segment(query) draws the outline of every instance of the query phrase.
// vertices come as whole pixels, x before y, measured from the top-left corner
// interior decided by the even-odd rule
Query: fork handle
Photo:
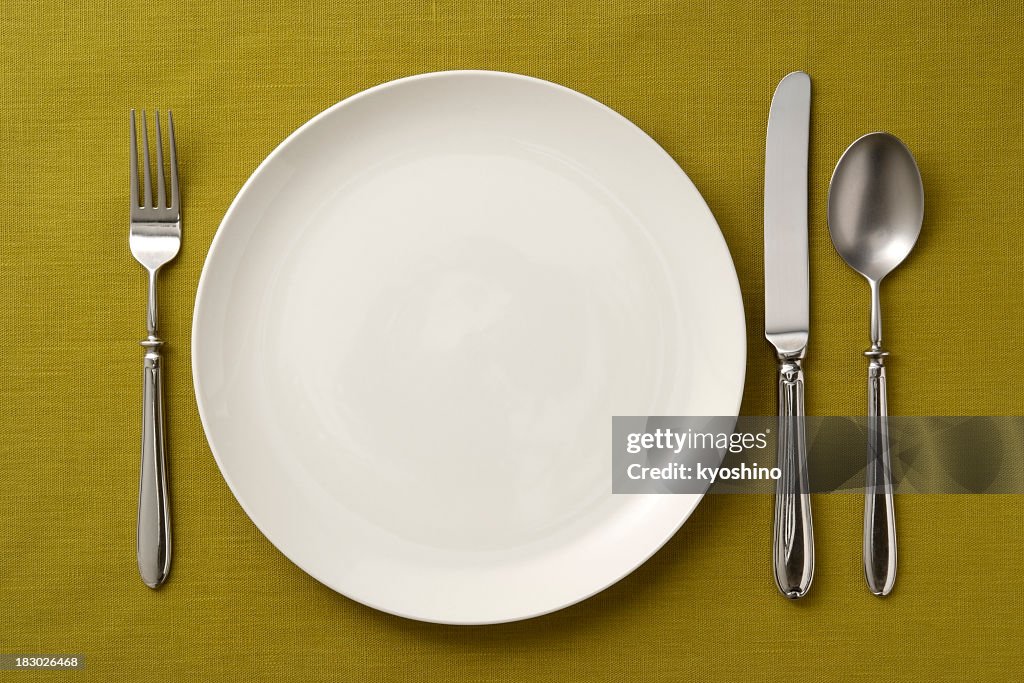
[[[171,536],[166,468],[161,346],[164,342],[152,334],[140,344],[145,348],[143,376],[143,407],[140,482],[138,503],[137,556],[139,572],[144,583],[151,588],[157,588],[166,580],[170,570],[171,554]]]

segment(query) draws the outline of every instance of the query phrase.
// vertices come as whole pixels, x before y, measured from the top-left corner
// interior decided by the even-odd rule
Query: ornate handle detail
[[[891,593],[895,581],[897,565],[896,533],[887,413],[885,357],[889,354],[876,345],[864,354],[869,358],[868,383],[868,439],[864,531],[864,562],[866,579],[871,592],[878,596],[885,596]]]
[[[773,557],[776,582],[781,593],[789,599],[803,598],[811,585],[814,569],[814,544],[807,469],[804,415],[804,381],[800,356],[780,356],[779,375],[779,416],[777,442],[778,460],[781,476],[777,484],[775,504]]]
[[[140,344],[145,348],[143,379],[143,417],[137,537],[137,555],[139,572],[145,584],[151,588],[156,588],[165,581],[169,573],[171,557],[171,540],[165,453],[164,413],[163,404],[161,340],[152,334]]]

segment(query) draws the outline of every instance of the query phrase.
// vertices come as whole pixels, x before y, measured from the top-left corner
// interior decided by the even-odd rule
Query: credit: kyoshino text
[[[735,467],[707,466],[697,462],[693,465],[686,465],[679,463],[671,463],[657,467],[644,466],[639,463],[633,463],[628,466],[626,472],[627,477],[632,480],[666,480],[687,481],[691,480],[706,481],[713,483],[719,480],[777,480],[781,478],[781,470],[777,467],[764,467],[755,462],[749,465],[745,463]]]

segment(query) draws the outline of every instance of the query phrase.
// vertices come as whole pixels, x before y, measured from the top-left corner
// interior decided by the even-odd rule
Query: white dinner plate
[[[643,563],[685,522],[701,495],[611,495],[611,418],[615,415],[738,415],[745,367],[745,329],[739,285],[726,244],[709,209],[685,174],[656,143],[628,120],[585,95],[542,80],[505,73],[466,71],[419,75],[378,86],[337,104],[299,128],[263,162],[241,190],[219,228],[203,270],[195,308],[192,347],[195,390],[204,428],[224,478],[253,523],[294,563],[326,585],[371,607],[414,619],[457,624],[493,623],[527,618],[565,607],[607,587]]]

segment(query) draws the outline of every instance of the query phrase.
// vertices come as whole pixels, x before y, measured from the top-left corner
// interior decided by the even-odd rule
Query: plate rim
[[[220,221],[207,250],[196,289],[190,337],[190,355],[193,390],[205,440],[221,475],[239,506],[259,532],[291,563],[331,590],[353,601],[382,612],[407,619],[446,625],[486,625],[507,623],[532,619],[561,610],[584,601],[618,583],[646,563],[673,538],[692,515],[707,493],[689,494],[684,498],[692,502],[667,533],[642,557],[630,562],[630,567],[592,590],[544,609],[521,613],[498,619],[489,618],[474,620],[428,617],[382,605],[339,589],[333,579],[328,579],[288,553],[256,519],[228,472],[210,437],[210,430],[201,390],[202,381],[198,373],[197,350],[199,346],[199,320],[212,257],[223,237],[223,229],[231,220],[250,187],[265,168],[284,152],[294,140],[340,109],[377,93],[414,82],[444,78],[481,76],[500,79],[531,82],[560,92],[599,108],[642,135],[668,160],[684,181],[690,185],[717,229],[714,233],[724,249],[732,278],[736,282],[735,301],[743,334],[739,340],[741,362],[733,413],[739,415],[746,381],[747,351],[747,326],[741,286],[733,257],[720,225],[703,195],[683,169],[655,139],[630,119],[595,98],[563,85],[544,79],[519,73],[482,69],[457,69],[434,71],[410,75],[383,82],[343,98],[310,118],[286,136],[256,167],[238,190]],[[650,494],[660,497],[666,495],[678,500],[678,494]]]

